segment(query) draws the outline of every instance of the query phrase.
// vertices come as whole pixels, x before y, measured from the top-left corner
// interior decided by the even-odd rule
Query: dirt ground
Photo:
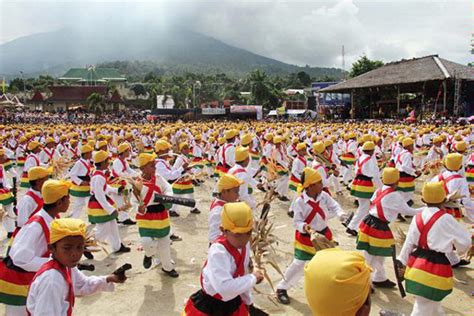
[[[181,217],[172,219],[172,224],[177,234],[182,237],[183,241],[172,243],[172,257],[176,263],[176,269],[180,274],[179,278],[173,279],[164,275],[159,266],[154,266],[149,270],[145,270],[142,265],[143,255],[136,226],[120,226],[120,233],[123,239],[132,249],[132,253],[119,255],[108,255],[104,252],[97,253],[94,260],[85,260],[95,265],[96,270],[85,274],[99,275],[109,273],[126,262],[134,266],[127,274],[129,278],[125,284],[116,286],[115,292],[101,293],[87,297],[77,298],[74,310],[74,315],[180,315],[189,296],[199,288],[199,275],[202,265],[206,258],[208,245],[207,236],[207,216],[211,200],[211,192],[215,184],[214,180],[207,180],[204,184],[196,188],[196,200],[202,214],[198,215],[190,214],[187,209],[181,209]],[[275,228],[274,232],[277,242],[276,247],[280,268],[284,271],[293,258],[293,241],[294,231],[291,220],[286,214],[290,202],[281,202],[277,200],[271,204],[271,215]],[[471,293],[474,289],[473,274],[474,263],[466,267],[454,270],[455,277],[466,284],[455,281],[454,290],[443,302],[445,313],[452,315],[472,315],[472,300]],[[266,294],[254,294],[255,304],[271,315],[312,315],[306,302],[303,289],[303,279],[297,287],[290,290],[291,304],[287,306],[274,303]],[[382,310],[399,313],[399,315],[409,315],[413,305],[413,296],[409,295],[404,299],[401,298],[397,288],[389,290],[377,290],[372,296],[372,308],[371,315],[378,315]],[[342,225],[334,218],[329,224],[342,249],[355,249],[355,238],[347,236]],[[346,212],[356,210],[352,200],[345,189],[344,196],[335,196]],[[273,291],[266,281],[257,286],[260,292],[269,294]],[[386,267],[389,278],[395,281],[391,259],[386,261]],[[270,268],[271,277],[275,284],[282,278]],[[421,206],[418,193],[422,183],[417,183],[417,195],[415,195],[415,206]],[[1,254],[5,248],[5,232],[1,231]],[[408,228],[409,223],[396,223],[406,232]],[[259,202],[263,197],[262,192],[257,192],[256,197]],[[0,314],[4,314],[4,306],[0,304]]]

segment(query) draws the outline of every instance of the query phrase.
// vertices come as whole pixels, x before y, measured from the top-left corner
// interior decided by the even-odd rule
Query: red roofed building
[[[27,105],[30,111],[31,110],[42,110],[45,104],[45,98],[41,92],[40,91],[36,91],[31,99],[27,101]]]
[[[46,111],[65,111],[80,108],[87,108],[88,104],[87,100],[90,95],[97,93],[105,97],[105,111],[111,111],[122,110],[124,107],[123,100],[116,89],[110,98],[108,96],[108,90],[106,86],[52,86],[48,88],[52,91],[52,96],[46,100],[46,104],[43,109]]]

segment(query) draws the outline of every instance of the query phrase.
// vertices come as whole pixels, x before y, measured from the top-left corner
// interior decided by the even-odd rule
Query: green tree
[[[102,94],[96,93],[92,93],[87,99],[88,106],[88,110],[92,112],[96,115],[96,119],[101,116],[105,109],[105,98]]]
[[[364,55],[364,56],[360,57],[357,61],[352,64],[352,68],[350,72],[349,73],[349,77],[351,78],[356,77],[362,74],[383,66],[384,64],[382,61],[378,60],[371,60]]]
[[[311,84],[311,78],[306,72],[302,71],[297,73],[297,77],[300,83],[305,87],[309,87]]]

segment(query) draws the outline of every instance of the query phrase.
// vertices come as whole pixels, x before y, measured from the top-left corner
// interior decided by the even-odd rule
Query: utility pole
[[[343,74],[343,78],[344,82],[346,80],[345,63],[345,49],[343,44],[342,47],[342,66]]]
[[[23,73],[23,71],[20,71],[21,78],[23,83],[23,104],[27,103],[26,102],[26,87],[24,78]]]

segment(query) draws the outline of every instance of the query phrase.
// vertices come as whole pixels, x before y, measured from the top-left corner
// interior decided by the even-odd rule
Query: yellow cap
[[[233,138],[237,136],[238,135],[238,131],[234,129],[232,129],[227,131],[226,131],[224,135],[225,139],[227,139],[228,140]]]
[[[272,133],[268,133],[264,135],[264,139],[267,141],[271,141],[273,139],[273,135]]]
[[[313,168],[305,167],[302,174],[303,180],[303,188],[305,189],[311,185],[322,181],[321,175],[314,169]]]
[[[0,156],[4,156],[5,154],[5,149],[4,148],[0,148]]]
[[[71,183],[66,181],[60,180],[47,180],[43,185],[41,191],[42,196],[45,204],[51,204],[56,202],[65,196],[69,195],[69,190]]]
[[[95,164],[96,163],[100,163],[104,161],[109,158],[109,153],[106,151],[102,150],[95,152],[93,159]]]
[[[448,153],[444,159],[444,164],[446,168],[447,169],[451,171],[457,171],[461,168],[463,159],[463,157],[461,154],[457,153]]]
[[[97,141],[97,146],[96,146],[98,150],[100,148],[108,145],[107,141],[103,140],[98,142]]]
[[[252,141],[252,135],[250,134],[244,134],[241,138],[241,145],[245,146],[249,145]]]
[[[53,244],[62,239],[66,237],[73,236],[82,236],[85,240],[86,236],[86,226],[85,222],[79,219],[71,218],[59,218],[61,219],[56,219],[52,221],[50,228],[50,244]]]
[[[338,316],[355,315],[368,298],[371,285],[370,277],[371,273],[371,269],[361,254],[355,251],[347,251],[333,248],[319,251],[315,254],[309,263],[305,266],[304,273],[305,279],[304,286],[307,301],[312,311],[313,315],[324,316]]]
[[[189,146],[188,142],[180,142],[178,148],[179,146],[179,150],[181,150],[186,147],[187,148],[189,148]]]
[[[322,141],[318,141],[318,142],[313,143],[313,152],[314,152],[318,154],[322,154],[324,152],[325,148],[324,143]]]
[[[460,142],[456,142],[454,146],[455,150],[459,152],[465,152],[467,149],[467,145],[465,141],[458,141]]]
[[[245,160],[249,157],[249,149],[245,147],[238,147],[235,152],[235,161],[237,162],[241,162]]]
[[[405,137],[404,139],[403,137],[402,146],[405,148],[409,146],[414,144],[414,140],[413,139],[409,137]]]
[[[29,149],[30,151],[35,149],[41,146],[41,144],[37,141],[32,141],[28,143],[27,147],[28,151]]]
[[[48,177],[50,174],[50,173],[47,168],[41,167],[33,167],[28,170],[28,179],[31,181],[40,179]]]
[[[435,136],[432,140],[433,143],[439,143],[443,141],[443,138],[440,136]]]
[[[244,183],[244,181],[239,179],[232,175],[228,174],[223,174],[219,179],[219,180],[217,184],[217,190],[220,194],[223,190],[227,190],[238,187]]]
[[[54,143],[55,141],[52,137],[48,137],[47,139],[46,137],[45,144]]]
[[[123,153],[131,148],[129,143],[127,142],[123,142],[125,143],[122,143],[118,146],[117,151],[118,149],[118,154],[122,154]]]
[[[138,167],[142,167],[146,165],[151,162],[154,162],[156,158],[156,156],[153,152],[153,154],[147,153],[140,153],[138,157]]]
[[[382,179],[383,184],[390,185],[397,183],[399,183],[398,182],[400,178],[400,174],[398,169],[388,167],[383,170]]]
[[[226,139],[223,137],[219,137],[218,140],[218,145],[223,145],[225,143]]]
[[[298,143],[296,147],[297,152],[298,151],[307,149],[306,148],[306,144],[304,143]]]
[[[84,144],[81,148],[81,154],[83,154],[88,153],[93,151],[93,147],[87,144],[85,146]]]
[[[274,137],[273,138],[273,142],[274,144],[278,144],[282,142],[283,141],[283,137],[279,135],[278,135]]]
[[[362,150],[367,151],[371,151],[375,149],[375,143],[372,141],[365,141],[362,147]]]
[[[221,215],[221,225],[223,229],[235,233],[246,233],[252,230],[253,224],[253,218],[251,208],[244,202],[236,202],[234,203],[226,203],[223,208]]]
[[[155,151],[159,152],[160,151],[168,150],[172,147],[170,143],[165,140],[159,139],[155,144]]]
[[[434,204],[439,204],[443,202],[446,198],[446,193],[444,189],[443,184],[442,182],[426,182],[423,187],[422,192],[422,199],[425,203]]]

